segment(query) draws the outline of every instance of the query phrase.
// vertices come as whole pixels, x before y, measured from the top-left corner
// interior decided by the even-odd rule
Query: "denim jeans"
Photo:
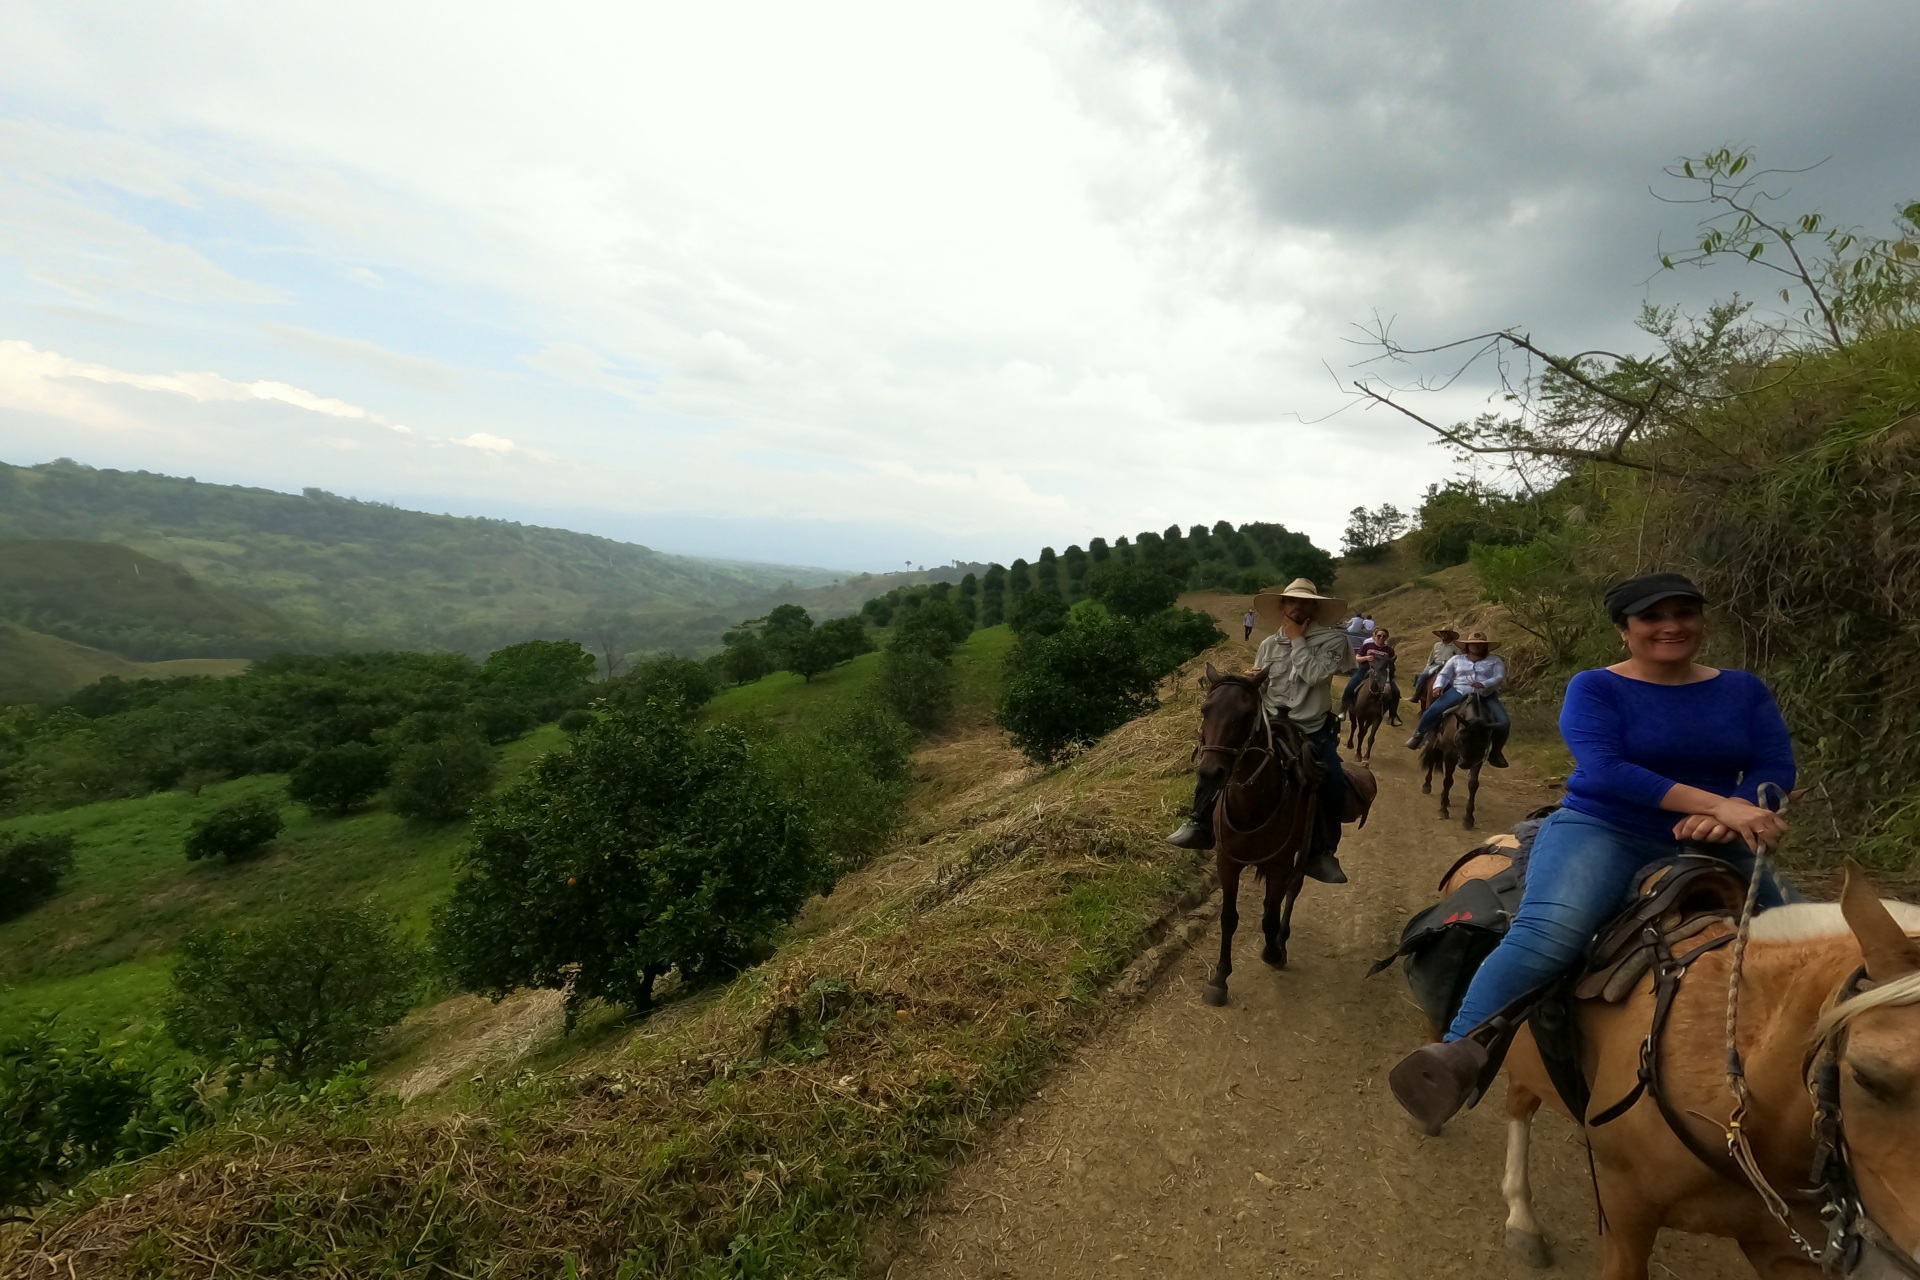
[[[1455,686],[1441,693],[1422,714],[1417,726],[1417,733],[1428,734],[1437,729],[1443,716],[1466,699],[1468,692]],[[1496,741],[1503,744],[1510,729],[1510,715],[1498,695],[1484,695],[1483,702]]]
[[[1650,838],[1568,809],[1560,809],[1543,822],[1530,855],[1522,901],[1508,932],[1478,970],[1446,1038],[1457,1040],[1514,1001],[1572,969],[1581,960],[1593,935],[1625,904],[1637,873],[1647,864],[1681,851],[1675,840]],[[1744,845],[1718,846],[1720,856],[1744,876],[1753,874],[1754,856]],[[1759,907],[1780,906],[1787,898],[1780,884],[1770,879],[1760,887]]]

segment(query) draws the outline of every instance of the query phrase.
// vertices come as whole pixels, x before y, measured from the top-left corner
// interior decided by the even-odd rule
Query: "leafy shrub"
[[[725,974],[763,952],[822,876],[805,818],[737,729],[696,727],[664,712],[612,710],[577,735],[570,750],[545,756],[477,820],[451,898],[435,915],[436,950],[463,987],[497,997],[526,986],[566,990],[569,1026],[587,1001],[598,997],[639,1011],[650,1008],[655,980],[675,969],[689,983]]]
[[[219,858],[231,863],[258,856],[281,832],[283,825],[278,806],[269,800],[255,797],[222,807],[194,824],[185,842],[184,851],[189,860]]]
[[[104,1043],[91,1028],[64,1033],[51,1015],[0,1041],[0,1208],[34,1206],[95,1167],[156,1151],[208,1118],[194,1087],[195,1073],[169,1056],[151,1037]]]
[[[410,1008],[423,972],[421,950],[402,936],[390,918],[370,908],[301,907],[257,925],[232,930],[214,927],[191,934],[182,943],[165,1012],[168,1031],[179,1044],[216,1062],[251,1071],[270,1070],[294,1080],[323,1075],[361,1055],[377,1034],[398,1021]]]
[[[721,668],[727,679],[737,685],[754,682],[775,669],[774,660],[765,643],[754,633],[728,633],[725,649],[721,656]]]
[[[1055,634],[1065,626],[1069,607],[1062,598],[1051,593],[1032,591],[1023,596],[1016,604],[1008,619],[1011,630],[1018,636]]]
[[[1144,626],[1145,640],[1153,656],[1153,665],[1161,673],[1170,672],[1189,659],[1222,642],[1227,637],[1211,615],[1189,608],[1177,606],[1149,619]]]
[[[882,657],[880,682],[882,694],[890,708],[908,725],[919,732],[930,732],[946,722],[952,711],[956,680],[950,661],[916,649],[888,646]]]
[[[484,743],[466,738],[449,738],[407,747],[394,768],[390,794],[391,807],[401,816],[436,821],[447,821],[467,815],[492,787],[495,771],[493,751]]]
[[[1156,566],[1146,563],[1127,563],[1111,560],[1091,571],[1088,577],[1088,590],[1091,597],[1104,605],[1112,613],[1138,622],[1174,606],[1180,590],[1180,582]]]
[[[1053,763],[1156,705],[1157,662],[1144,630],[1089,601],[1074,607],[1065,627],[1055,635],[1023,637],[1010,653],[998,720],[1016,746],[1037,763]]]
[[[867,703],[842,712],[810,730],[779,734],[756,747],[791,804],[804,815],[819,858],[822,880],[816,887],[824,893],[839,876],[864,865],[883,848],[896,829],[908,787],[913,734],[909,727],[886,707]]]
[[[316,751],[293,770],[288,783],[288,796],[312,811],[343,815],[365,803],[386,784],[391,772],[391,757],[385,749],[370,744],[348,743]]]
[[[720,679],[714,669],[707,664],[669,655],[651,659],[641,664],[630,674],[597,687],[596,692],[611,705],[636,710],[650,701],[677,708],[690,716],[719,693]]]
[[[533,705],[506,699],[485,699],[474,704],[471,709],[471,721],[487,743],[498,745],[513,741],[523,736],[540,722],[540,714]]]
[[[594,715],[585,709],[575,708],[564,713],[557,722],[557,728],[570,735],[577,734],[594,722]]]
[[[0,921],[22,914],[54,895],[63,877],[71,873],[75,861],[74,838],[67,834],[28,835],[0,832]]]
[[[575,641],[532,640],[502,648],[489,655],[481,668],[482,679],[505,695],[523,701],[561,699],[586,685],[594,673],[596,660]]]
[[[915,608],[905,609],[895,615],[891,648],[920,653],[943,662],[949,659],[954,649],[971,635],[972,622],[958,607],[946,600],[928,599]]]

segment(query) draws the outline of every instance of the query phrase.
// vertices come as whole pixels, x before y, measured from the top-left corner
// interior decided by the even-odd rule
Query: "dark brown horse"
[[[1261,693],[1267,674],[1265,668],[1246,676],[1223,674],[1209,663],[1196,770],[1201,782],[1221,788],[1214,813],[1216,871],[1222,888],[1221,943],[1218,964],[1202,995],[1208,1005],[1226,1005],[1233,939],[1238,923],[1237,898],[1242,871],[1250,868],[1266,886],[1261,928],[1266,940],[1261,959],[1274,968],[1286,967],[1291,915],[1304,881],[1305,856],[1311,842],[1321,779],[1319,761],[1302,731],[1286,716],[1272,721],[1264,714]],[[1377,788],[1370,772],[1358,765],[1348,767],[1347,820],[1363,819]]]
[[[1391,654],[1376,654],[1369,663],[1366,677],[1356,691],[1349,717],[1348,747],[1359,761],[1370,761],[1373,745],[1383,721],[1396,716],[1401,697],[1394,679],[1394,660]]]
[[[1486,716],[1482,699],[1474,694],[1443,716],[1440,726],[1430,734],[1422,750],[1422,762],[1425,772],[1422,794],[1431,794],[1435,769],[1445,768],[1440,803],[1440,814],[1443,819],[1450,818],[1450,795],[1456,768],[1467,771],[1467,799],[1463,820],[1464,829],[1471,830],[1475,828],[1475,805],[1481,772],[1492,740],[1492,726]]]

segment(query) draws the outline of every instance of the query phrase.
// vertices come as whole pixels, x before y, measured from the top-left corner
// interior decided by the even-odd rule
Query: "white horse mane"
[[[1850,935],[1839,903],[1794,903],[1757,913],[1751,922],[1750,939],[1754,944],[1793,943]],[[1902,929],[1909,934],[1920,934],[1920,906],[1891,900],[1883,900],[1883,904]]]

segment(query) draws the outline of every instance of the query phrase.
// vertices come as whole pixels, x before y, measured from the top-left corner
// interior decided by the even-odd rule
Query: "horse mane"
[[[1756,945],[1804,942],[1851,935],[1838,903],[1792,903],[1760,912],[1753,917],[1750,934],[1751,941]],[[1887,899],[1882,903],[1902,929],[1910,934],[1920,933],[1920,906]]]
[[[1840,1001],[1824,1010],[1815,1026],[1814,1037],[1817,1044],[1843,1031],[1854,1021],[1865,1014],[1879,1009],[1920,1003],[1920,971],[1882,984]]]
[[[1260,683],[1244,675],[1224,673],[1217,673],[1217,677],[1213,682],[1212,687],[1216,688],[1225,684],[1230,684],[1257,694],[1262,692]]]

